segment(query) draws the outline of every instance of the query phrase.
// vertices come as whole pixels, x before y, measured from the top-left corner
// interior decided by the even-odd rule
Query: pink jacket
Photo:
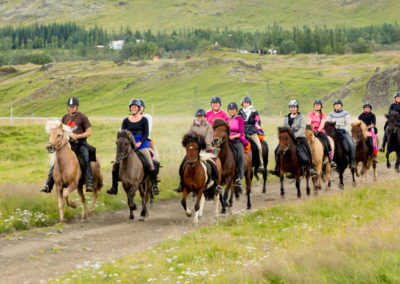
[[[308,118],[311,120],[311,124],[315,125],[314,126],[314,131],[318,130],[319,126],[320,128],[321,119],[325,119],[326,122],[327,117],[325,113],[321,113],[321,118],[319,114],[315,114],[315,112],[313,111],[308,114]],[[325,133],[325,130],[323,129],[322,128],[321,132]]]
[[[244,130],[244,121],[242,117],[241,116],[237,116],[234,118],[229,118],[229,125],[230,133],[231,135],[240,134],[240,137],[235,139],[239,139],[242,142],[243,146],[246,146],[250,143],[245,139]]]
[[[220,112],[215,113],[213,112],[215,111],[211,110],[206,113],[206,118],[209,124],[212,126],[214,120],[219,118],[221,119],[225,119],[223,120],[228,121],[228,117],[226,113],[222,110],[218,111]]]

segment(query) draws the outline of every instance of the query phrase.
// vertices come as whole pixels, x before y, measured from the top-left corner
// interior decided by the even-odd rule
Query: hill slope
[[[36,65],[16,66],[19,71],[13,79],[0,78],[0,116],[9,116],[12,103],[15,116],[61,116],[65,111],[65,102],[69,96],[77,96],[81,101],[81,106],[89,116],[124,116],[127,112],[127,104],[131,98],[144,98],[148,105],[148,110],[156,115],[191,115],[197,107],[209,108],[209,98],[215,95],[221,95],[224,106],[230,101],[239,101],[245,95],[251,95],[257,109],[264,115],[275,116],[287,111],[288,100],[295,98],[299,100],[303,111],[311,110],[313,99],[322,98],[329,106],[335,98],[343,98],[347,110],[359,113],[362,101],[371,100],[372,93],[366,91],[367,81],[381,70],[397,66],[400,62],[400,54],[396,52],[358,55],[331,56],[319,55],[275,56],[260,56],[256,54],[244,54],[218,47],[210,47],[197,57],[183,61],[174,60],[146,61],[132,63],[118,64],[111,62],[68,62],[51,64],[46,70],[26,74],[27,71],[40,69]],[[380,93],[375,105],[382,111],[386,111],[394,90]],[[24,76],[18,77],[22,72]]]
[[[238,0],[206,0],[202,1],[188,0],[162,0],[152,1],[138,0],[134,1],[128,0],[11,0],[7,1],[0,1],[0,25],[10,24],[17,25],[22,23],[64,21],[73,21],[92,25],[97,24],[105,27],[119,29],[120,26],[129,26],[133,29],[144,30],[168,30],[197,27],[210,28],[223,27],[253,31],[257,29],[262,30],[266,25],[276,23],[288,27],[305,24],[334,26],[339,25],[357,26],[393,22],[397,20],[400,9],[400,2],[396,0],[295,0],[250,0],[246,1]]]

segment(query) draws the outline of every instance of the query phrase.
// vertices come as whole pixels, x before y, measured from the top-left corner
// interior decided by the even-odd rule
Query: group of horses
[[[195,210],[193,224],[198,225],[198,218],[202,216],[205,199],[215,199],[215,215],[219,214],[218,203],[222,206],[221,213],[225,214],[228,208],[233,206],[233,195],[238,199],[242,189],[233,182],[238,178],[237,162],[229,141],[229,125],[225,120],[217,119],[213,122],[213,140],[214,154],[204,152],[206,145],[203,137],[188,134],[183,137],[182,144],[185,148],[187,161],[183,176],[183,195],[181,203],[187,216],[192,216],[192,212],[187,208],[186,199],[192,191],[196,196]],[[73,190],[77,189],[81,200],[82,208],[82,221],[87,218],[83,186],[86,182],[81,170],[78,158],[69,145],[71,129],[58,121],[48,121],[46,129],[50,136],[47,151],[53,154],[54,165],[53,176],[58,199],[59,215],[59,223],[64,221],[63,198],[69,206],[75,208],[76,204],[67,198]],[[119,171],[119,178],[127,195],[129,210],[129,219],[133,220],[136,207],[134,199],[138,189],[142,200],[142,209],[138,220],[143,221],[148,214],[147,204],[152,198],[152,183],[145,166],[139,156],[134,138],[128,130],[120,130],[117,135],[116,150],[116,162],[120,164]],[[284,197],[284,178],[286,174],[295,179],[298,198],[301,198],[300,181],[303,176],[306,180],[306,193],[310,194],[309,181],[310,177],[299,159],[295,142],[288,127],[278,127],[279,139],[281,196]],[[326,189],[331,186],[330,178],[332,169],[322,143],[315,135],[311,127],[306,128],[306,138],[312,151],[312,163],[319,175],[312,177],[315,194],[321,189],[324,180]],[[352,122],[351,133],[355,143],[356,163],[362,163],[361,176],[364,181],[368,170],[372,165],[374,181],[376,179],[376,165],[373,161],[367,141],[368,132],[364,123],[360,121]],[[338,186],[344,190],[343,173],[350,163],[349,155],[342,145],[339,132],[335,127],[335,123],[326,122],[325,129],[334,152],[333,158],[336,163],[340,181]],[[247,209],[251,209],[251,184],[254,176],[259,179],[257,172],[260,164],[257,146],[252,143],[250,149],[244,153],[244,176],[246,185]],[[395,150],[397,156],[395,168],[399,173],[400,157],[400,128],[397,124],[398,113],[391,113],[386,115],[389,135],[386,155],[388,168],[390,169],[389,154]],[[103,178],[98,160],[91,163],[94,176],[94,189],[92,201],[89,207],[89,215],[93,214],[93,208],[100,190],[103,185]],[[217,184],[210,184],[210,174],[206,167],[209,162],[215,163],[218,170],[218,185],[226,186],[221,195],[216,189]],[[267,170],[269,151],[268,145],[264,139],[262,143],[262,154],[264,167],[262,192],[266,193]],[[351,170],[353,186],[356,182],[354,177],[359,175],[357,168]]]

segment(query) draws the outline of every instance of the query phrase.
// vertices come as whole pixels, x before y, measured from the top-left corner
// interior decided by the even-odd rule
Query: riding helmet
[[[211,99],[210,103],[218,103],[222,104],[221,99],[219,96],[213,96]]]
[[[138,106],[138,108],[140,108],[142,104],[141,103],[139,99],[132,99],[131,101],[130,99],[129,106],[129,110],[133,104],[134,105]]]
[[[228,110],[232,109],[236,109],[237,111],[238,107],[238,106],[236,102],[230,102],[227,107]]]
[[[316,99],[313,104],[313,105],[320,104],[321,105],[321,109],[323,105],[322,100],[318,99]]]
[[[364,102],[363,108],[368,107],[370,107],[371,111],[372,109],[372,104],[368,102],[366,102],[365,104]]]
[[[196,110],[195,113],[195,117],[204,116],[206,116],[206,111],[204,109],[200,108]]]
[[[299,108],[299,104],[297,100],[291,100],[288,105],[289,107],[294,106],[298,108]]]
[[[243,103],[246,102],[250,103],[251,106],[252,102],[250,96],[244,96],[242,99],[241,104],[243,107]]]
[[[341,99],[336,99],[333,104],[334,105],[339,104],[343,106],[343,103]]]
[[[139,99],[139,100],[141,104],[141,106],[145,107],[145,103],[143,99]]]
[[[394,96],[394,98],[399,97],[400,96],[400,92],[398,91],[397,91]]]
[[[67,102],[67,106],[79,106],[79,101],[76,97],[72,97],[70,98],[69,98]]]

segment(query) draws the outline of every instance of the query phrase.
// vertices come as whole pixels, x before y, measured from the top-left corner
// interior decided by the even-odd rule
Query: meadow
[[[400,261],[399,254],[400,229],[399,192],[400,182],[393,177],[385,181],[371,185],[360,186],[352,190],[287,204],[283,204],[242,216],[236,215],[178,238],[164,242],[141,253],[115,260],[96,263],[50,281],[50,283],[64,282],[73,283],[143,283],[147,282],[164,283],[396,283],[400,281],[399,274]]]

